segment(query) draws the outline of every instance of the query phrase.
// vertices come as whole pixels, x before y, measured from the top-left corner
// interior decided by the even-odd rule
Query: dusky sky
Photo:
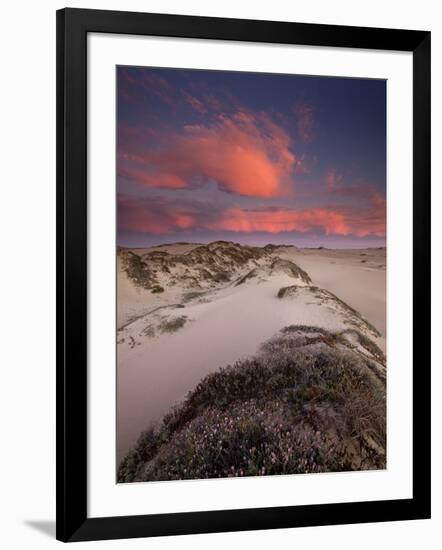
[[[138,247],[171,242],[208,242],[221,239],[248,244],[286,243],[299,246],[354,247],[384,246],[386,231],[386,81],[377,80],[276,74],[131,67],[117,67],[117,171],[118,245]]]

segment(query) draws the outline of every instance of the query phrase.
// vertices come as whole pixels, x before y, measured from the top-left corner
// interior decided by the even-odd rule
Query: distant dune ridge
[[[120,482],[371,469],[386,468],[385,416],[386,384],[385,336],[376,326],[334,293],[341,283],[341,272],[355,272],[373,282],[372,290],[382,294],[382,282],[385,277],[385,248],[354,251],[302,250],[292,246],[252,247],[224,241],[218,241],[205,245],[181,243],[145,249],[118,248],[118,415],[117,440]],[[322,289],[305,269],[306,264],[323,267],[319,278],[338,274],[336,283]],[[364,295],[350,286],[357,302]]]
[[[137,286],[147,289],[151,289],[157,284],[164,284],[168,286],[185,286],[193,288],[211,288],[218,284],[227,282],[242,270],[270,264],[281,260],[275,260],[273,254],[278,248],[271,245],[262,248],[242,245],[224,241],[218,241],[205,245],[195,246],[189,250],[180,251],[181,246],[177,245],[162,249],[154,249],[140,254],[132,250],[118,249],[124,270]]]

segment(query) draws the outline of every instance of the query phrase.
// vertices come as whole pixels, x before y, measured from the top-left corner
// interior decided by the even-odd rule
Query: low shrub
[[[147,443],[142,439],[120,464],[119,481],[140,481],[317,472],[384,468],[386,439],[385,406],[385,377],[378,375],[372,360],[350,345],[343,333],[332,333],[323,329],[298,325],[288,327],[264,344],[254,357],[239,361],[205,377],[179,406],[172,409],[155,432],[149,432]]]
[[[160,293],[164,292],[164,288],[163,287],[159,285],[156,285],[152,287],[151,290],[152,293]]]
[[[161,333],[173,333],[177,331],[185,325],[188,320],[187,316],[182,315],[182,316],[170,318],[163,321],[158,325],[158,327]]]

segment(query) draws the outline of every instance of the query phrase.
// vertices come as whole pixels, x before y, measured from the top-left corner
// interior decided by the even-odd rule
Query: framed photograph
[[[57,539],[74,541],[430,518],[430,32],[76,9],[63,9],[57,17]]]

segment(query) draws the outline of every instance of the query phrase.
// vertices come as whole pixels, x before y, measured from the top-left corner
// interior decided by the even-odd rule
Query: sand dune
[[[323,288],[330,290],[357,310],[381,332],[386,337],[386,248],[379,249],[351,250],[306,249],[302,250],[289,249],[280,255],[288,257],[309,273],[314,283]]]
[[[204,376],[226,365],[255,354],[262,343],[272,337],[284,327],[292,325],[314,326],[335,333],[354,330],[376,343],[381,349],[385,350],[385,250],[352,251],[300,250],[293,247],[279,247],[255,250],[231,249],[229,243],[214,244],[200,249],[195,245],[176,245],[131,251],[145,261],[146,271],[141,272],[150,280],[150,289],[127,275],[124,258],[119,256],[118,286],[119,298],[118,332],[117,459],[121,459],[149,424],[159,421],[171,406],[182,401]],[[157,257],[150,255],[153,251],[161,253]],[[159,288],[161,292],[152,292],[152,288]],[[168,254],[175,257],[170,262]]]

